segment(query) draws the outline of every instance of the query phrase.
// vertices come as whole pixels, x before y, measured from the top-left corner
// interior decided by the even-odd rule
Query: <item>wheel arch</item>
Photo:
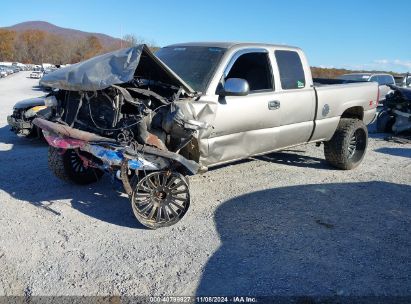
[[[364,108],[360,106],[354,106],[349,108],[348,108],[342,113],[341,118],[349,118],[358,119],[362,121],[363,121],[364,117]]]

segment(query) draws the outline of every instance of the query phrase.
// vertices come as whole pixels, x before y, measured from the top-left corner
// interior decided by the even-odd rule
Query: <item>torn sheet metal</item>
[[[48,142],[52,147],[67,149],[80,148],[80,150],[88,152],[101,159],[106,165],[113,166],[120,166],[124,158],[129,159],[130,168],[136,170],[159,170],[164,169],[169,163],[160,160],[151,161],[152,156],[176,161],[182,165],[193,174],[200,172],[200,165],[193,161],[187,159],[181,155],[173,152],[161,150],[153,147],[138,145],[134,150],[130,147],[114,149],[109,149],[97,144],[92,144],[89,142],[107,142],[107,138],[88,132],[83,131],[41,119],[37,118],[33,122],[42,129]],[[143,160],[146,158],[151,160],[146,160],[148,163]],[[108,140],[114,141],[112,138]],[[139,162],[132,162],[137,160]]]
[[[408,131],[411,131],[411,89],[406,88],[402,88],[392,85],[388,85],[393,91],[387,95],[384,104],[384,109],[379,113],[377,123],[377,127],[383,132],[388,131],[392,131],[396,134]]]
[[[396,115],[396,118],[394,123],[392,127],[392,129],[394,132],[395,133],[400,133],[406,131],[411,130],[411,113],[408,113],[397,110],[393,110],[392,112]]]
[[[184,88],[187,93],[194,93],[194,90],[152,53],[146,45],[142,44],[134,47],[122,49],[91,58],[82,62],[60,69],[48,74],[44,75],[40,82],[40,85],[69,91],[95,91],[104,89],[113,85],[126,83],[131,81],[136,77],[140,77],[146,79],[156,79],[175,86]]]
[[[140,155],[132,159],[126,159],[124,156],[124,149],[113,149],[104,147],[99,145],[91,144],[85,141],[73,138],[66,137],[62,137],[51,132],[43,131],[45,138],[49,144],[49,145],[59,149],[78,149],[91,154],[102,161],[103,165],[102,169],[109,169],[113,167],[120,167],[125,159],[128,163],[128,168],[132,170],[161,170],[169,166],[169,162],[151,157],[143,157]]]
[[[113,84],[119,84],[132,80],[143,50],[143,44],[132,48],[123,49],[101,55],[73,65],[60,69],[48,74],[44,75],[39,85],[71,91],[80,91],[78,90],[93,91],[100,90],[108,87]]]
[[[123,150],[115,150],[106,148],[98,145],[91,145],[86,145],[80,149],[89,153],[100,159],[103,163],[105,168],[103,169],[108,169],[114,166],[120,167],[124,159]],[[162,166],[157,163],[152,162],[141,157],[136,158],[128,160],[128,168],[132,170],[162,170],[169,164],[164,162]]]
[[[54,133],[44,130],[43,131],[44,137],[50,146],[61,149],[75,149],[80,148],[86,145],[85,141],[73,138],[65,138],[58,136],[57,137]]]
[[[114,139],[100,136],[96,134],[69,127],[65,125],[59,124],[39,118],[35,118],[33,121],[33,124],[44,130],[55,133],[64,137],[68,137],[85,141],[100,141],[111,142],[115,143],[117,141]]]

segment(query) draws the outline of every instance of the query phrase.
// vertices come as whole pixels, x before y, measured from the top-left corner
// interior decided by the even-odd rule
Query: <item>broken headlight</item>
[[[33,107],[28,110],[24,113],[24,115],[26,118],[30,118],[35,116],[37,112],[38,112],[42,110],[47,108],[47,106],[36,106],[34,107]]]

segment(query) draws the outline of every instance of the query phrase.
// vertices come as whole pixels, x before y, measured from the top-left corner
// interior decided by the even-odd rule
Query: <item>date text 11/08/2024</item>
[[[194,302],[201,303],[257,303],[258,301],[256,297],[240,296],[227,297],[223,296],[213,296],[207,297],[209,296],[187,297],[178,297],[167,296],[163,297],[150,297],[150,302],[153,303],[190,303]]]

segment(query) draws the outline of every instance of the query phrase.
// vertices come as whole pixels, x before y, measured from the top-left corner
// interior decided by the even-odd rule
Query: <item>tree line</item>
[[[99,38],[93,35],[78,39],[70,39],[43,31],[39,30],[28,30],[20,32],[4,29],[0,29],[0,61],[10,61],[31,64],[51,63],[56,64],[61,64],[76,63],[106,52],[112,51],[121,47],[127,47],[141,43],[147,43],[150,47],[155,49],[154,43],[145,41],[136,37],[135,35],[131,34],[124,36],[120,43],[111,45],[110,47],[104,47]]]
[[[139,38],[133,34],[126,34],[119,44],[108,47],[104,47],[98,37],[91,35],[81,39],[70,39],[39,30],[28,30],[20,32],[4,29],[0,29],[0,61],[9,61],[34,64],[48,63],[61,64],[76,63],[106,52],[112,51],[121,47],[127,47],[143,43],[146,43],[153,51],[157,49],[154,42],[149,41]],[[343,74],[349,73],[354,71],[343,69],[311,67],[312,74],[314,78],[335,78]]]

